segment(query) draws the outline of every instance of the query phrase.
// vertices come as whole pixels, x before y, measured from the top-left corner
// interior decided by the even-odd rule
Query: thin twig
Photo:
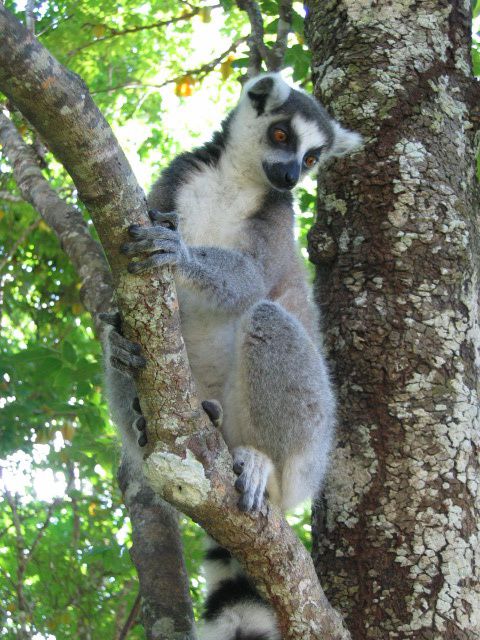
[[[0,200],[2,200],[10,202],[21,202],[25,200],[20,196],[15,194],[13,194],[7,191],[0,191]]]
[[[291,30],[293,16],[292,7],[292,0],[280,0],[279,9],[279,17],[277,29],[276,40],[272,48],[268,47],[264,40],[264,27],[262,14],[259,6],[255,0],[237,0],[237,6],[242,10],[246,11],[248,15],[251,27],[251,35],[249,41],[250,52],[249,61],[248,76],[253,77],[261,71],[263,61],[268,71],[279,71],[283,66],[284,58],[288,43],[288,36]]]
[[[178,84],[184,77],[191,76],[197,78],[198,80],[202,79],[211,72],[231,53],[237,49],[241,44],[247,41],[247,37],[242,37],[234,42],[228,49],[211,61],[195,69],[185,70],[181,75],[167,80],[161,83],[145,83],[141,81],[133,80],[103,89],[99,89],[96,91],[91,91],[92,96],[101,93],[111,93],[126,88],[134,89],[145,88],[151,88],[160,89],[171,84]]]
[[[49,30],[54,29],[60,25],[61,23],[71,19],[72,18],[74,14],[69,14],[51,22],[50,25],[46,26],[42,31],[37,34],[38,39],[39,38],[49,31]]]
[[[137,619],[140,610],[141,598],[140,593],[138,593],[128,617],[119,635],[117,640],[125,640],[130,630],[134,625]]]
[[[35,15],[34,17],[35,1],[37,0],[27,0],[25,10],[25,22],[27,30],[32,34],[35,35]]]
[[[254,44],[254,48],[256,49],[269,70],[270,70],[270,51],[264,41],[264,27],[262,14],[258,5],[254,0],[237,0],[237,4],[240,9],[246,11],[248,15],[251,27],[251,36]]]
[[[37,531],[37,534],[30,548],[27,553],[26,558],[26,562],[30,561],[32,557],[34,552],[50,523],[53,512],[55,508],[63,502],[63,498],[57,498],[48,507],[46,516],[43,522]]]
[[[279,17],[277,29],[276,41],[273,47],[272,53],[272,57],[274,68],[271,69],[276,72],[282,68],[284,59],[288,44],[288,37],[291,30],[293,17],[292,4],[292,0],[281,0],[279,7]]]
[[[110,31],[107,35],[99,37],[80,46],[68,52],[66,56],[71,57],[77,54],[81,51],[89,47],[104,41],[117,37],[131,34],[146,30],[158,29],[164,27],[169,26],[178,22],[189,20],[200,13],[202,7],[197,7],[188,12],[167,20],[160,20],[147,25],[138,25],[134,27],[130,27],[120,30],[109,27],[105,27]],[[220,3],[209,7],[209,9],[215,9],[221,7]],[[82,26],[89,26],[88,23]]]

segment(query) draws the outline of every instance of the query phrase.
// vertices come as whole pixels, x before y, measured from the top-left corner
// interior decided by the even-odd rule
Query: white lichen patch
[[[324,72],[320,85],[321,89],[326,95],[330,94],[332,88],[345,78],[346,74],[343,69],[331,67],[325,74]]]
[[[325,495],[329,506],[327,527],[332,531],[338,521],[348,527],[354,527],[358,520],[358,504],[369,489],[378,467],[378,461],[374,450],[371,444],[371,427],[364,425],[358,425],[355,429],[355,438],[358,443],[358,451],[353,452],[350,444],[336,448],[331,463],[332,468],[349,469],[349,474],[331,474],[325,489]]]
[[[345,201],[336,197],[334,194],[326,194],[323,200],[325,210],[329,212],[334,211],[338,212],[343,216],[347,213],[347,206]]]
[[[175,631],[175,620],[169,617],[164,617],[156,620],[152,626],[151,631],[151,636],[152,640],[162,640],[166,638],[170,640],[187,640],[187,638],[184,631]],[[194,639],[194,635],[189,635],[188,638]]]
[[[206,478],[202,464],[188,450],[185,458],[169,452],[155,451],[146,459],[144,466],[144,472],[152,488],[167,499],[177,504],[185,504],[191,506],[197,506],[206,500],[210,489],[210,481]]]

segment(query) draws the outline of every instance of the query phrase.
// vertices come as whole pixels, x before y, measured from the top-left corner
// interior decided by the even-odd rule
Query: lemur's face
[[[319,163],[321,155],[328,143],[328,136],[320,130],[316,123],[304,119],[298,114],[289,117],[286,113],[277,119],[273,119],[266,129],[265,138],[267,146],[262,161],[262,168],[269,183],[275,188],[281,190],[290,190],[309,172],[313,170]]]
[[[277,74],[267,74],[250,80],[244,88],[233,127],[235,137],[242,136],[243,157],[249,159],[251,177],[281,191],[290,190],[307,174],[316,168],[329,157],[346,153],[359,145],[361,140],[359,135],[342,128],[336,121],[332,120],[318,102],[310,96],[292,88]]]

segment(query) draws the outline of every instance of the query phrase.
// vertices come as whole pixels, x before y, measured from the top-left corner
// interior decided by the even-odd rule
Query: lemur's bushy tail
[[[204,565],[207,581],[208,593],[203,616],[204,620],[200,633],[201,640],[281,640],[273,611],[267,606],[230,552],[209,540],[209,547],[206,553]]]

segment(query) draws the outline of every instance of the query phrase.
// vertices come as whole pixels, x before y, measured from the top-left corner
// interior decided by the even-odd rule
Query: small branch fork
[[[249,77],[253,77],[262,71],[262,64],[266,66],[267,71],[274,72],[280,71],[283,67],[285,54],[288,44],[288,36],[291,30],[293,15],[292,4],[292,0],[280,0],[279,7],[279,17],[275,42],[271,48],[265,43],[263,17],[258,4],[255,0],[237,0],[237,6],[248,14],[251,27],[251,34],[248,39],[250,51],[249,58],[250,62],[247,74]]]

